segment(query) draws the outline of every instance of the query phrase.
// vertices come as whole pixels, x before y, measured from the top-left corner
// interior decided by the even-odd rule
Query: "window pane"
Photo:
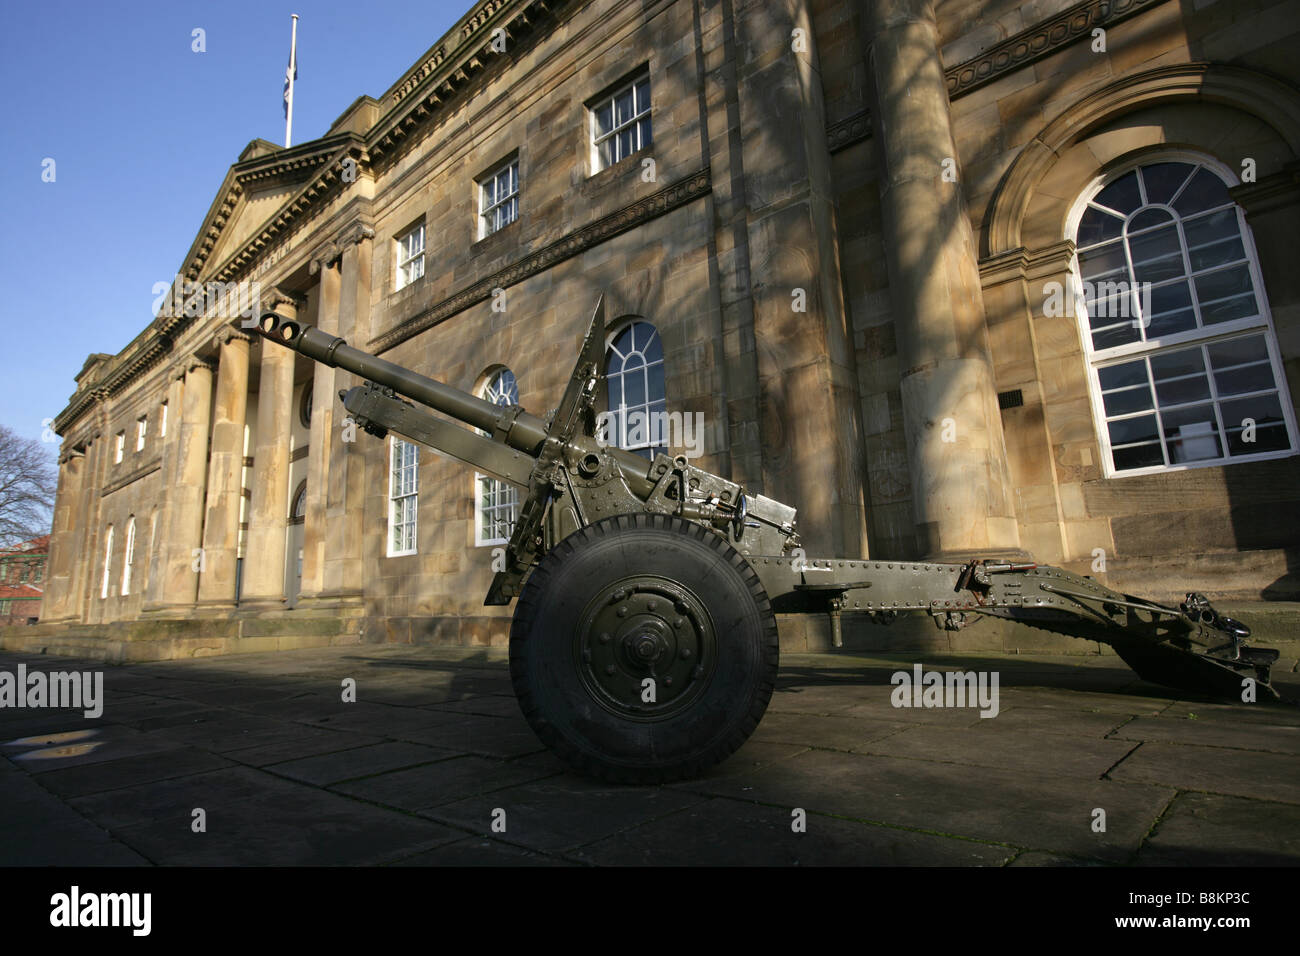
[[[1127,263],[1122,242],[1116,242],[1078,255],[1081,278],[1093,282],[1102,278],[1127,279]]]
[[[1156,391],[1158,400],[1162,408],[1211,398],[1208,380],[1205,376],[1190,377],[1156,384]]]
[[[1197,295],[1203,307],[1212,301],[1252,293],[1253,288],[1248,267],[1242,265],[1220,270],[1196,277],[1195,282]],[[1253,294],[1250,301],[1253,303]]]
[[[1196,173],[1174,202],[1174,208],[1180,215],[1185,216],[1230,202],[1227,188],[1217,175],[1202,167]]]
[[[1221,410],[1227,432],[1230,455],[1248,455],[1287,449],[1291,447],[1288,438],[1279,398],[1275,394],[1236,400],[1222,403]]]
[[[1194,328],[1196,322],[1194,313],[1191,308],[1191,296],[1189,286],[1185,280],[1153,288],[1151,292],[1151,313],[1147,327],[1147,338],[1154,338]]]
[[[1095,198],[1094,202],[1127,215],[1137,209],[1141,202],[1138,188],[1136,172],[1131,172],[1118,179],[1099,192]]]
[[[1133,233],[1171,221],[1173,218],[1169,212],[1163,209],[1155,208],[1146,208],[1133,217],[1128,224],[1128,232]]]
[[[1112,445],[1122,445],[1155,441],[1159,441],[1159,433],[1154,415],[1149,415],[1109,422],[1108,428]]]
[[[1131,321],[1126,321],[1108,328],[1093,332],[1092,339],[1094,350],[1102,350],[1138,341],[1140,337],[1139,331],[1135,323]]]
[[[614,128],[612,120],[613,114],[613,110],[612,103],[600,106],[595,112],[597,124],[597,135],[602,136],[610,132]]]
[[[1153,409],[1153,402],[1149,385],[1105,393],[1103,397],[1103,405],[1108,416],[1117,416],[1145,410]]]
[[[1142,177],[1145,185],[1148,203],[1168,204],[1177,191],[1189,177],[1193,170],[1191,164],[1174,162],[1152,164],[1141,169]]]
[[[619,95],[615,99],[615,121],[616,125],[621,126],[630,122],[635,114],[633,107],[633,95],[630,87],[627,91]]]
[[[1228,368],[1232,366],[1267,360],[1268,354],[1264,335],[1250,335],[1230,339],[1207,346],[1211,366],[1217,370]]]
[[[1151,358],[1151,367],[1154,378],[1158,381],[1180,376],[1205,372],[1205,367],[1201,349],[1197,347],[1158,354]]]
[[[639,139],[638,148],[644,148],[648,147],[652,144],[651,121],[649,115],[639,121],[637,125]]]
[[[1076,238],[1077,245],[1081,247],[1089,246],[1099,242],[1116,238],[1122,233],[1124,223],[1122,219],[1110,213],[1094,207],[1089,207],[1081,219]]]
[[[1117,471],[1165,465],[1160,443],[1155,443],[1119,449],[1115,449],[1112,454],[1114,466]]]
[[[1171,463],[1177,463],[1218,458],[1223,455],[1213,405],[1205,404],[1162,414],[1166,436],[1169,442],[1169,454]]]
[[[1136,280],[1140,282],[1156,282],[1184,275],[1184,267],[1176,227],[1170,226],[1130,238],[1130,247]]]
[[[1137,361],[1103,367],[1098,370],[1100,383],[1103,390],[1110,390],[1147,383],[1147,376],[1145,363],[1141,361]]]

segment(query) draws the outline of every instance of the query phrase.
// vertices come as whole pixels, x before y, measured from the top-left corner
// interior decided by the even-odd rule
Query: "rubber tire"
[[[752,567],[722,536],[700,525],[673,516],[636,514],[609,517],[575,532],[550,551],[528,577],[517,604],[510,637],[510,671],[515,692],[525,717],[541,741],[576,772],[614,782],[648,784],[693,777],[732,754],[756,728],[773,693],[779,662],[777,626],[768,596]],[[627,576],[653,573],[691,591],[712,617],[718,657],[705,688],[687,709],[660,721],[644,722],[621,717],[599,704],[581,682],[574,649],[575,630],[590,599],[602,590]]]

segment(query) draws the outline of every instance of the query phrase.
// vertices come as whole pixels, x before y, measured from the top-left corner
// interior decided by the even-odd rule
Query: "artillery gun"
[[[1174,608],[1125,594],[1063,569],[990,557],[959,563],[805,558],[799,545],[795,509],[662,452],[650,459],[599,440],[597,426],[605,324],[601,297],[559,406],[544,420],[515,405],[496,405],[348,345],[344,340],[298,322],[291,305],[263,313],[254,330],[265,339],[361,377],[365,383],[338,393],[355,423],[379,438],[392,431],[524,489],[518,516],[484,604],[516,605],[509,640],[510,674],[522,712],[543,743],[579,772],[621,782],[658,782],[695,775],[734,752],[757,727],[772,694],[778,668],[777,613],[826,611],[837,647],[843,612],[865,613],[885,622],[902,612],[928,613],[943,628],[958,629],[978,615],[997,617],[1108,644],[1145,680],[1212,696],[1239,697],[1245,681],[1254,680],[1260,697],[1276,697],[1268,679],[1279,652],[1247,645],[1248,628],[1220,614],[1198,593]],[[470,428],[434,416],[424,408],[439,412]]]

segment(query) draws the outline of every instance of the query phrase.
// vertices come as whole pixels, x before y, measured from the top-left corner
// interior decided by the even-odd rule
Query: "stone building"
[[[808,554],[912,558],[1022,552],[1166,600],[1188,587],[1236,597],[1286,597],[1294,592],[1300,477],[1294,408],[1300,383],[1300,272],[1292,263],[1300,198],[1300,3],[1149,0],[643,0],[490,0],[477,5],[378,97],[360,96],[322,137],[287,149],[255,140],[231,167],[182,262],[179,285],[256,283],[263,303],[292,299],[302,318],[362,348],[458,387],[542,413],[556,404],[595,301],[606,295],[610,388],[630,410],[675,411],[704,422],[699,464],[797,507]],[[63,441],[45,614],[68,646],[144,657],[358,640],[504,643],[510,609],[483,608],[493,555],[509,525],[515,493],[429,450],[348,434],[337,393],[354,379],[233,331],[230,302],[189,309],[182,294],[119,353],[90,355],[55,426]],[[783,624],[783,640],[802,647],[817,631]]]

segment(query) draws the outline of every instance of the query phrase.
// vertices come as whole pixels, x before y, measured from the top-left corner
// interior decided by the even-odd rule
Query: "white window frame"
[[[666,355],[654,362],[645,362],[640,368],[646,378],[646,403],[625,408],[626,412],[644,411],[651,423],[666,420],[653,418],[656,413],[667,413],[667,392]],[[606,382],[614,378],[624,379],[629,374],[622,366],[617,373],[612,373],[610,364],[615,342],[633,325],[644,325],[653,329],[655,337],[659,339],[661,354],[663,350],[663,339],[657,325],[642,317],[620,324],[606,339],[604,358]],[[661,434],[662,442],[658,444],[652,440],[654,436],[648,434],[645,441],[623,445],[620,441],[627,424],[622,415],[622,409],[608,408],[609,414],[619,416],[610,420],[618,423],[619,432],[612,444],[629,451],[637,452],[649,450],[651,456],[657,453],[655,449],[668,453],[667,434]],[[664,380],[664,397],[661,402],[649,400],[649,383],[651,368],[659,367]],[[620,394],[626,394],[626,387],[620,384]],[[641,349],[632,349],[638,353],[645,355]],[[626,356],[619,352],[619,358],[626,360]]]
[[[160,407],[160,413],[159,438],[166,437],[168,412],[168,402],[164,401]]]
[[[650,100],[641,111],[637,109],[635,88],[644,81],[649,84],[650,74],[648,65],[608,94],[603,94],[587,104],[591,170],[593,174],[613,166],[642,149],[653,145],[652,94],[648,85],[646,97]],[[602,164],[599,146],[612,138],[614,142],[613,152],[618,153],[618,134],[630,127],[636,132],[637,143],[626,155],[615,155],[608,164]],[[633,91],[633,117],[621,124],[616,124],[617,109],[616,104],[618,97],[629,91]],[[610,106],[612,127],[608,133],[599,133],[598,111],[606,105]],[[649,119],[650,142],[641,142],[639,122],[643,119]]]
[[[1282,364],[1253,236],[1240,205],[1236,205],[1238,227],[1258,308],[1257,315],[1100,350],[1094,349],[1077,251],[1072,257],[1068,279],[1087,367],[1090,405],[1101,451],[1103,476],[1108,480],[1290,457],[1300,452],[1296,421]],[[1165,464],[1122,470],[1115,468],[1099,373],[1102,368],[1174,350],[1178,346],[1208,345],[1240,337],[1250,332],[1263,334],[1291,448],[1234,457],[1228,451],[1226,432],[1222,437],[1222,457],[1184,462],[1168,462],[1168,444],[1157,409],[1157,422]],[[1091,201],[1106,186],[1138,168],[1163,162],[1176,162],[1205,167],[1217,174],[1229,189],[1241,182],[1231,168],[1206,155],[1185,150],[1153,151],[1095,177],[1077,197],[1066,219],[1065,238],[1075,241],[1079,224]],[[1209,400],[1219,416],[1221,400],[1214,385],[1214,373],[1206,367],[1212,395]],[[1190,284],[1192,273],[1184,250],[1184,276]],[[1126,252],[1128,282],[1132,277],[1132,264]]]
[[[121,431],[116,434],[115,439],[114,463],[121,463],[124,457],[125,439],[125,431]]]
[[[424,276],[425,271],[424,256],[426,245],[425,223],[421,222],[395,239],[395,290],[401,290]]]
[[[516,155],[477,181],[479,215],[478,220],[478,239],[482,240],[518,220],[520,188],[519,159]],[[499,192],[495,200],[489,201],[488,187],[497,185],[503,175],[507,177],[507,192],[503,197]],[[493,225],[498,210],[509,209],[510,218],[499,225]]]
[[[114,529],[111,524],[107,526],[104,556],[104,562],[101,589],[101,599],[107,599],[109,591],[109,586],[111,575],[111,561],[114,533]]]
[[[135,517],[131,516],[128,521],[125,545],[125,553],[120,592],[123,597],[130,594],[132,567],[134,556],[136,523]]]
[[[508,543],[509,537],[488,536],[492,519],[485,520],[482,498],[485,491],[497,501],[491,506],[491,510],[512,509],[514,516],[510,524],[517,520],[520,503],[519,488],[493,476],[475,472],[473,510],[475,516],[474,537],[476,547],[498,546]],[[479,391],[479,396],[485,400],[500,405],[518,404],[518,381],[511,369],[499,367],[490,371]],[[502,372],[509,372],[514,383],[513,394],[497,389],[496,384]],[[513,501],[504,500],[513,495]]]
[[[388,523],[386,539],[387,557],[403,556],[417,553],[418,505],[418,479],[419,445],[394,437],[390,441],[388,499]],[[394,547],[394,531],[400,526],[410,528],[402,532],[402,538],[407,547]],[[413,459],[407,464],[399,464],[398,455],[405,455],[404,448],[411,448]],[[410,487],[396,487],[398,482],[405,482],[408,468],[410,473]],[[399,510],[404,514],[399,517]]]
[[[144,449],[147,432],[147,416],[141,416],[137,421],[137,431],[135,447],[136,453]]]

